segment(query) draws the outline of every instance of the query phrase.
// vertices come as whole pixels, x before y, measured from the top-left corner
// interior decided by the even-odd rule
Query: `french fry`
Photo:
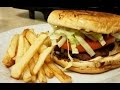
[[[51,47],[51,41],[49,36],[45,41],[44,44],[45,45],[49,47],[50,45]]]
[[[31,82],[32,80],[32,82],[36,82],[37,78],[37,76],[33,75],[32,78]]]
[[[29,63],[28,66],[29,64],[30,71],[32,75],[32,71],[34,67],[35,63],[33,59],[34,58],[32,58]]]
[[[19,35],[17,34],[15,35],[14,35],[9,46],[8,50],[7,50],[11,58],[13,58],[15,56],[18,44]]]
[[[23,81],[28,82],[30,82],[32,80],[32,76],[30,72],[30,70],[28,66],[29,65],[27,65],[23,73]]]
[[[26,82],[28,82],[32,80],[32,74],[31,76],[29,65],[27,65],[23,73],[23,80]],[[28,39],[24,38],[25,43],[24,44],[24,55],[28,49],[29,49],[30,45],[27,40]]]
[[[37,77],[35,76],[37,75],[32,75],[32,72],[35,65],[34,59],[32,58],[29,63],[30,72],[32,76],[31,79],[32,82],[35,82]],[[33,55],[33,57],[34,57],[34,56]]]
[[[34,30],[32,29],[26,28],[28,29],[24,29],[24,31],[22,33],[23,36],[26,37],[26,33],[30,31],[30,32],[34,32]]]
[[[43,67],[41,67],[38,73],[38,79],[40,83],[47,83],[47,80]]]
[[[28,32],[27,30],[26,37],[27,39],[31,44],[35,42],[33,41],[35,41],[37,37],[33,32],[29,30]],[[43,49],[47,47],[48,46],[50,46],[50,38],[48,37],[44,42],[44,43],[40,48],[38,51],[40,54],[41,52],[41,47]],[[43,34],[45,33],[41,33],[39,35]]]
[[[31,75],[33,70],[33,69],[39,57],[38,53],[35,53],[35,54],[29,64]],[[32,82],[35,82],[37,78],[37,76],[36,75],[32,75]]]
[[[48,47],[46,45],[42,45],[39,49],[38,52],[41,53]]]
[[[39,53],[37,51],[33,57],[33,59],[35,63],[36,64],[39,58]]]
[[[51,60],[51,55],[49,54],[46,59],[45,62],[46,63],[47,63],[51,62],[52,58]]]
[[[28,30],[26,33],[26,37],[27,39],[30,43],[31,44],[35,43],[34,42],[37,38],[37,37],[32,31]]]
[[[12,58],[14,57],[17,50],[18,41],[19,35],[17,34],[13,36],[9,46],[6,53],[3,58],[2,63],[7,67],[11,67],[15,62]]]
[[[34,42],[37,38],[37,37],[34,32],[33,32],[29,30],[28,32],[27,30],[26,37],[27,39],[30,43],[31,44],[35,43]],[[31,73],[32,73],[34,67],[39,57],[39,54],[37,53],[35,53],[34,57],[33,55],[33,60],[30,61],[29,65]],[[35,82],[37,77],[35,76],[37,75],[32,75],[32,82]]]
[[[72,81],[71,77],[66,74],[60,69],[54,64],[56,63],[50,62],[46,64],[49,66],[48,67],[52,70],[57,79],[61,81],[63,83],[71,83]]]
[[[30,47],[30,45],[26,38],[24,36],[24,53],[26,53],[26,52]]]
[[[43,66],[45,73],[45,75],[49,78],[53,78],[54,76],[53,70],[52,72],[49,67],[48,67],[46,63],[44,63]]]
[[[14,66],[15,61],[13,60],[12,59],[10,56],[8,52],[7,52],[3,58],[3,59],[2,63],[8,68],[12,66],[13,64]]]
[[[18,48],[16,58],[15,63],[19,62],[19,61],[23,55],[24,53],[24,45],[25,43],[23,35],[20,35],[19,37]]]
[[[42,45],[44,41],[47,37],[47,35],[43,34],[41,35],[40,35],[30,47],[20,60],[19,62],[12,66],[11,71],[11,76],[15,78],[19,78],[27,64],[28,64],[30,60],[37,51],[41,45]]]
[[[52,50],[54,47],[55,46],[53,46],[46,48],[39,56],[39,58],[33,70],[33,75],[36,75],[37,74],[39,70],[42,66],[43,65],[45,60],[47,56],[48,55],[49,55]]]

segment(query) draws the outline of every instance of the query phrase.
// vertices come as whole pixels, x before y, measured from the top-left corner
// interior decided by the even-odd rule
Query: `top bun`
[[[118,15],[113,14],[109,13],[101,12],[92,11],[84,10],[55,10],[51,12],[49,16],[47,22],[48,20],[48,23],[58,26],[66,27],[78,30],[84,30],[88,32],[92,31],[93,32],[105,34],[115,33],[120,31],[120,16]]]

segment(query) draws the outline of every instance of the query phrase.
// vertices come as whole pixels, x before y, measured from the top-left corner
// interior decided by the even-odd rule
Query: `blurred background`
[[[28,1],[30,2],[24,2],[24,0],[11,0],[14,1],[12,7],[0,7],[0,32],[2,32],[7,31],[11,29],[28,25],[32,25],[36,24],[45,23],[49,14],[52,10],[59,9],[74,9],[91,10],[100,11],[104,12],[108,12],[118,14],[120,14],[120,0],[68,0],[70,1],[66,0],[34,0],[34,4],[33,1],[33,0]],[[31,7],[27,5],[33,4],[34,7]],[[27,6],[26,7],[19,6],[21,5]],[[18,6],[14,6],[15,2],[17,5]]]
[[[42,13],[37,11],[35,11],[35,19],[30,19],[29,16],[29,11],[24,9],[20,9],[11,7],[0,7],[0,33],[6,31],[10,30],[11,29],[24,26],[28,25],[32,25],[36,24],[45,23],[44,17]]]

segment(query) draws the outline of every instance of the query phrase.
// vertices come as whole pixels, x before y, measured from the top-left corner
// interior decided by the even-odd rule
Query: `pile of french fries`
[[[3,56],[3,61],[2,61],[5,66],[10,69],[11,77],[13,78],[22,80],[27,83],[28,82],[34,82],[47,83],[47,79],[53,78],[55,76],[60,82],[65,83],[71,83],[72,81],[72,80],[71,76],[68,75],[63,72],[53,61],[50,54],[51,54],[51,52],[54,48],[54,46],[51,46],[51,42],[49,36],[48,37],[48,32],[42,32],[38,34],[35,33],[34,30],[30,29],[25,29],[21,34],[17,34],[13,36],[11,41],[8,47],[4,57]]]

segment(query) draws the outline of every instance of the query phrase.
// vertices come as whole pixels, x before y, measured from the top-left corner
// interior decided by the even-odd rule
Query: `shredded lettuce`
[[[82,33],[83,33],[89,38],[94,41],[98,40],[103,47],[106,43],[102,35],[103,34],[100,34],[92,32],[88,32],[82,31]]]
[[[69,39],[72,51],[72,54],[78,54],[79,52],[77,48],[77,43],[78,43],[76,39],[73,35],[67,35],[68,40]]]
[[[120,33],[116,33],[111,35],[113,36],[118,40],[116,41],[120,41]]]
[[[64,36],[62,36],[62,37],[58,43],[58,47],[61,47],[66,41],[68,39]]]
[[[94,56],[95,54],[95,52],[93,50],[85,40],[79,35],[80,36],[76,35],[75,36],[75,37],[82,46],[90,56]]]
[[[76,47],[78,43],[76,39],[73,35],[76,33],[72,31],[68,31],[63,29],[60,29],[58,30],[54,33],[61,34],[62,34],[66,36],[67,38],[68,39],[69,39],[71,46],[72,50],[72,54],[78,54],[79,52],[77,48]]]
[[[96,39],[92,36],[87,34],[86,36],[85,34],[85,36],[94,41],[97,41],[97,39]]]
[[[70,60],[71,61],[67,63],[69,64],[62,70],[64,71],[69,68],[73,65],[73,59],[70,55],[69,50],[69,43],[67,39],[67,41],[68,52],[68,56]]]
[[[60,35],[56,35],[54,32],[49,36],[51,40],[53,46],[56,45],[57,45],[57,39],[61,38],[60,37]]]
[[[106,43],[102,35],[103,34],[90,34],[99,41],[102,46],[104,46]]]

